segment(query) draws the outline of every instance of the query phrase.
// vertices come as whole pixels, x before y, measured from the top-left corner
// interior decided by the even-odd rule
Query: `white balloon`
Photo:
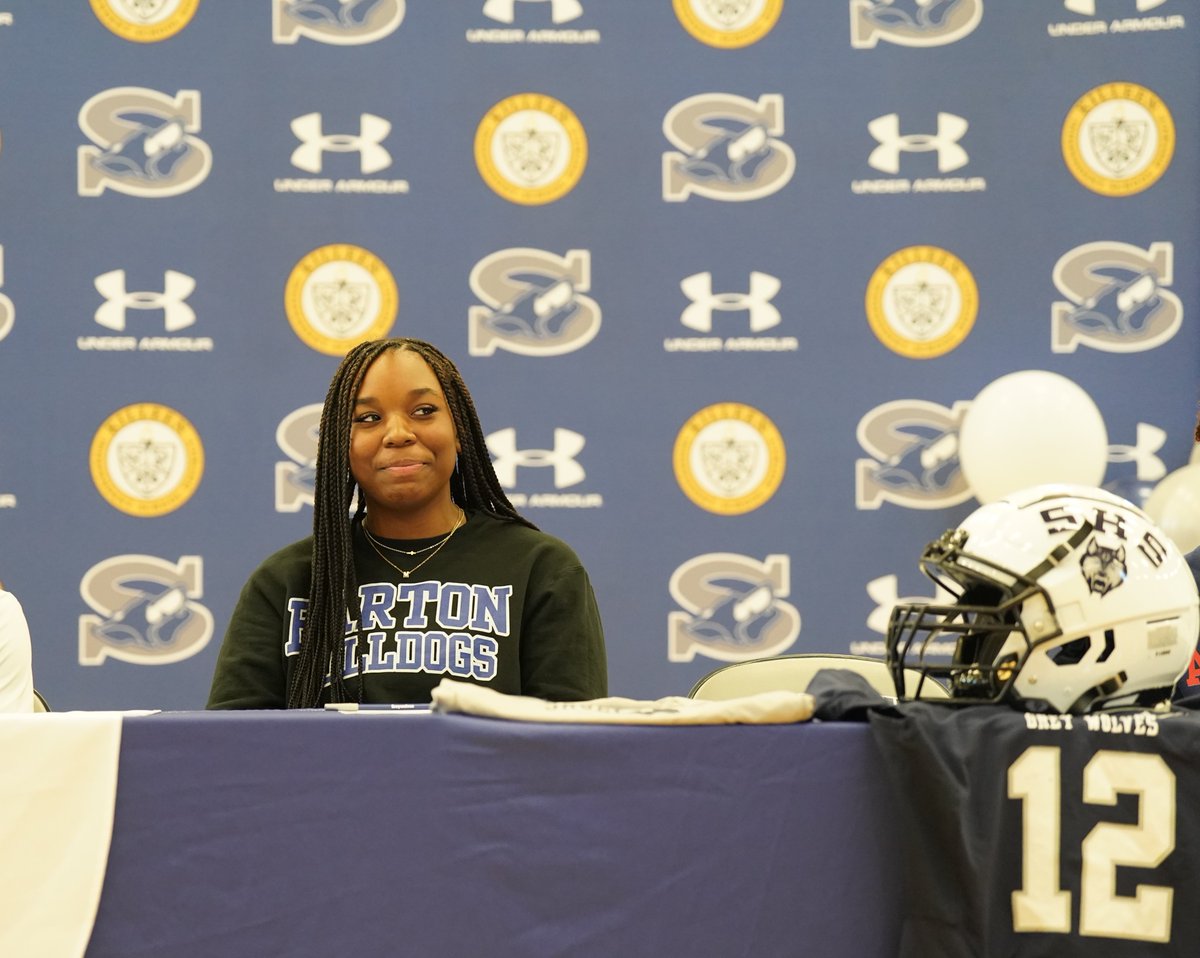
[[[1099,409],[1089,395],[1071,379],[1043,370],[1024,370],[1004,375],[984,387],[970,404],[960,428],[959,460],[965,477],[978,501],[988,503],[1019,490],[1046,483],[1070,483],[1094,487],[1101,485],[1108,463],[1107,429]]]
[[[1146,501],[1144,511],[1151,517],[1164,533],[1172,539],[1182,552],[1187,553],[1200,546],[1200,462],[1193,462],[1170,473],[1157,484]]]

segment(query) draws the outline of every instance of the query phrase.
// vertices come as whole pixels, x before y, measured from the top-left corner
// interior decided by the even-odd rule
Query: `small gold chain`
[[[400,573],[403,578],[407,580],[410,576],[433,558],[446,544],[465,521],[465,513],[460,507],[460,515],[454,526],[446,536],[434,545],[415,552],[408,552],[404,550],[393,549],[392,551],[405,552],[410,555],[414,555],[432,548],[432,552],[411,569],[407,570],[402,569],[384,554],[376,540],[363,523],[362,528],[369,543],[383,561]]]
[[[420,549],[412,550],[402,549],[390,546],[380,540],[375,538],[366,527],[364,522],[363,529],[366,536],[373,542],[376,547],[380,547],[391,552],[403,554],[412,557],[439,547],[444,540],[440,540]],[[461,514],[455,526],[448,535],[453,533],[464,520]]]

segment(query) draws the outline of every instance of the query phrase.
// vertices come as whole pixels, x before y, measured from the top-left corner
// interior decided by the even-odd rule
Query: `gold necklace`
[[[380,547],[389,551],[407,555],[411,557],[439,547],[444,540],[440,540],[420,549],[410,550],[393,547],[374,537],[367,528],[364,521],[362,528],[365,534],[377,548]],[[465,521],[465,514],[460,507],[460,513],[455,525],[447,537],[455,532]]]
[[[432,546],[407,554],[414,555],[431,548],[432,552],[411,569],[407,570],[402,569],[388,558],[380,548],[380,545],[367,528],[364,521],[361,526],[369,543],[383,561],[400,573],[403,578],[407,580],[410,576],[433,558],[446,544],[465,521],[465,513],[460,507],[460,515],[454,526],[446,536]],[[407,550],[393,549],[393,551],[404,552]]]

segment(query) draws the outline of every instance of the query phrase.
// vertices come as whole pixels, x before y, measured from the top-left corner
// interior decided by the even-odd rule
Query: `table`
[[[709,956],[861,958],[894,954],[899,925],[899,838],[888,830],[887,788],[867,726],[816,723],[782,726],[639,727],[532,724],[457,715],[181,712],[124,719],[115,818],[107,871],[87,958],[265,958],[276,955],[433,956],[437,958]]]

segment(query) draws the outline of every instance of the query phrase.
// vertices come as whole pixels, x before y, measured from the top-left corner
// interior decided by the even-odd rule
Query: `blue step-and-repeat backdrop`
[[[881,653],[886,613],[898,597],[932,595],[915,562],[924,543],[1003,490],[1053,477],[1108,486],[1147,504],[1196,488],[1191,457],[1198,383],[1200,66],[1196,8],[1187,0],[410,0],[0,0],[0,581],[22,601],[33,633],[36,683],[56,708],[201,707],[225,625],[243,580],[267,553],[308,533],[318,407],[340,355],[362,338],[404,334],[434,341],[458,363],[476,399],[499,477],[519,509],[578,550],[593,578],[608,633],[612,692],[641,698],[685,693],[704,672],[744,657],[810,651]]]

